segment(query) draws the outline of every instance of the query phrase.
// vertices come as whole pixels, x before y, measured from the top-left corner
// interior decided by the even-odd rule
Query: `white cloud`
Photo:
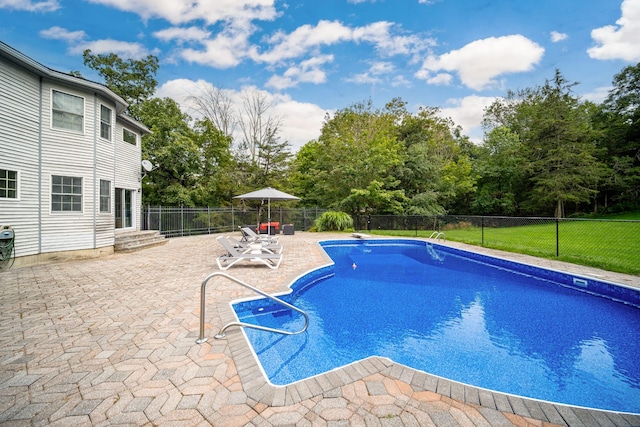
[[[174,27],[159,31],[153,33],[153,36],[166,42],[173,41],[183,42],[194,41],[199,41],[209,38],[211,34],[210,32],[194,26],[184,28],[178,27]]]
[[[555,43],[566,40],[568,39],[568,35],[565,33],[561,33],[556,31],[552,31],[550,35],[551,36],[551,40],[554,44]]]
[[[309,51],[320,47],[333,45],[344,42],[367,43],[373,44],[378,53],[385,56],[390,56],[402,54],[414,54],[424,50],[426,46],[434,45],[434,41],[430,39],[421,39],[416,36],[393,35],[391,31],[394,24],[386,21],[375,22],[364,26],[352,28],[337,21],[320,20],[316,26],[307,24],[299,27],[289,34],[279,32],[266,39],[266,43],[272,46],[269,50],[260,53],[254,48],[251,55],[254,60],[272,64],[305,55]]]
[[[427,83],[435,85],[450,85],[453,80],[453,76],[451,74],[447,73],[440,73],[436,75],[431,77],[431,76],[426,79]]]
[[[475,143],[480,143],[483,137],[483,133],[481,125],[484,113],[484,109],[494,102],[495,97],[483,97],[473,95],[462,98],[452,99],[447,100],[447,106],[440,109],[440,117],[450,117],[456,125],[461,126],[465,134]]]
[[[326,82],[326,73],[320,68],[326,63],[333,62],[333,55],[323,55],[300,62],[299,66],[293,66],[286,70],[282,76],[274,76],[269,79],[265,86],[281,90],[287,88],[296,86],[300,83],[309,83],[318,84]]]
[[[58,0],[44,0],[40,1],[26,0],[0,0],[0,9],[4,9],[23,10],[31,12],[51,12],[59,9],[60,5]]]
[[[71,53],[80,54],[86,49],[90,49],[94,55],[114,53],[120,57],[126,59],[132,59],[136,60],[144,58],[148,55],[156,52],[151,52],[143,45],[139,43],[124,42],[110,39],[103,40],[99,40],[86,42],[77,45],[69,49]]]
[[[598,87],[590,92],[582,94],[581,98],[598,104],[602,103],[609,94],[609,92],[614,88],[611,86],[607,86],[605,87]]]
[[[390,83],[392,87],[411,87],[411,82],[404,77],[403,75],[394,75]]]
[[[621,7],[621,18],[616,21],[616,25],[609,25],[592,30],[591,36],[596,45],[586,51],[591,58],[603,60],[612,60],[619,59],[627,61],[640,61],[640,0],[623,0]]]
[[[201,20],[208,24],[212,24],[222,21],[244,23],[254,20],[273,20],[278,16],[274,6],[275,0],[173,0],[169,1],[147,0],[88,0],[94,3],[102,4],[139,15],[145,20],[156,18],[164,19],[175,25]]]
[[[430,55],[423,63],[422,68],[414,75],[418,78],[428,80],[432,78],[432,73],[442,70],[457,73],[464,85],[478,91],[497,85],[496,77],[509,73],[530,71],[541,59],[544,53],[544,48],[521,35],[511,35],[500,37],[492,37],[472,42],[461,48],[439,56]]]
[[[394,87],[405,85],[408,83],[402,76],[394,76],[390,79],[389,78],[385,79],[383,76],[391,74],[395,71],[395,66],[389,62],[376,62],[372,64],[367,72],[362,73],[343,79],[344,81],[359,84],[365,84],[376,85],[383,84],[386,80],[391,80],[389,83]]]
[[[314,104],[295,101],[287,94],[276,94],[258,89],[252,86],[247,86],[238,91],[226,89],[222,91],[233,101],[236,111],[241,111],[243,98],[246,94],[257,91],[264,96],[271,105],[270,115],[282,118],[282,129],[281,136],[282,140],[288,140],[291,144],[293,151],[297,151],[303,145],[310,141],[319,137],[325,115],[327,111]],[[202,93],[202,85],[211,85],[203,80],[197,81],[186,79],[177,79],[168,81],[160,86],[157,91],[156,96],[173,98],[179,104],[184,111],[195,117],[192,103],[188,101],[189,96],[197,96]],[[237,134],[236,139],[241,138]]]
[[[363,84],[376,85],[380,84],[384,81],[382,79],[376,76],[372,75],[368,72],[357,74],[351,77],[346,78],[342,79],[347,82],[359,84]]]
[[[392,72],[396,69],[395,68],[393,64],[389,62],[375,62],[370,68],[370,72],[375,75],[387,74]]]
[[[337,21],[327,21],[321,20],[316,26],[308,25],[302,25],[289,34],[279,32],[269,38],[267,42],[274,45],[269,51],[260,54],[254,53],[254,59],[261,62],[274,63],[301,56],[313,48],[324,45],[332,45],[352,38],[352,30],[348,27]]]
[[[221,32],[217,34],[215,38],[202,40],[201,43],[204,49],[186,48],[178,54],[186,61],[211,66],[217,68],[228,68],[238,65],[246,56],[249,49],[249,33],[243,31],[239,31],[231,27],[227,27]]]
[[[40,36],[48,39],[61,40],[65,41],[69,43],[76,43],[80,42],[85,39],[86,35],[85,31],[70,31],[64,28],[55,26],[48,29],[40,31]]]
[[[73,54],[82,54],[84,50],[89,49],[94,54],[107,54],[114,53],[123,58],[141,59],[152,53],[158,52],[151,52],[143,45],[139,43],[124,42],[110,39],[90,41],[85,40],[88,35],[83,31],[70,31],[64,28],[55,26],[45,30],[40,31],[40,36],[49,39],[62,40],[69,44],[69,52]]]

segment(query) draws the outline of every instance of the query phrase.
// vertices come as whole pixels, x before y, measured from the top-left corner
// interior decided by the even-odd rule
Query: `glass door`
[[[133,221],[134,191],[120,188],[116,188],[115,201],[115,228],[129,228],[133,227]]]

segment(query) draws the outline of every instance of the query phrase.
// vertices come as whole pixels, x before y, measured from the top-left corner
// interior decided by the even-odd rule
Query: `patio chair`
[[[262,248],[270,252],[275,253],[282,253],[283,249],[283,245],[276,242],[272,242],[265,240],[246,241],[238,240],[231,236],[227,236],[227,240],[236,248],[242,251],[246,249],[250,248],[251,245],[255,245],[259,244],[262,245]]]
[[[282,259],[282,254],[277,254],[267,249],[263,248],[261,244],[257,243],[251,245],[246,249],[235,248],[225,236],[220,236],[216,238],[227,252],[226,254],[219,256],[216,260],[218,265],[221,270],[226,270],[238,262],[243,260],[260,262],[272,269],[277,269],[279,266]]]
[[[265,235],[257,234],[255,231],[248,227],[240,227],[243,236],[242,241],[252,242],[259,241],[266,241],[272,243],[278,243],[278,237],[273,235]]]

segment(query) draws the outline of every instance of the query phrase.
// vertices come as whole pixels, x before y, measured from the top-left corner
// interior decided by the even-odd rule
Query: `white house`
[[[125,115],[126,102],[104,85],[49,69],[0,41],[0,226],[11,226],[14,232],[15,265],[25,265],[66,258],[91,257],[113,252],[116,234],[139,229],[141,198],[141,136],[149,132],[148,128]]]

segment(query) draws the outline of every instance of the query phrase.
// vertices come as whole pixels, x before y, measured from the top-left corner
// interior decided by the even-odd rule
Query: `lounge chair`
[[[251,245],[255,245],[260,244],[267,252],[276,253],[282,253],[283,249],[283,245],[276,242],[272,242],[265,240],[246,241],[238,240],[231,236],[227,236],[226,238],[233,246],[241,251],[243,251],[251,247]]]
[[[279,266],[282,259],[282,254],[276,254],[262,247],[262,245],[255,244],[246,249],[241,249],[234,247],[232,243],[225,236],[220,236],[216,239],[228,253],[220,256],[216,259],[218,265],[221,270],[225,270],[240,261],[244,260],[261,262],[272,269],[277,269]]]
[[[242,241],[252,242],[253,241],[265,241],[277,244],[278,240],[277,236],[269,235],[262,235],[258,234],[249,227],[240,227],[243,236]]]

